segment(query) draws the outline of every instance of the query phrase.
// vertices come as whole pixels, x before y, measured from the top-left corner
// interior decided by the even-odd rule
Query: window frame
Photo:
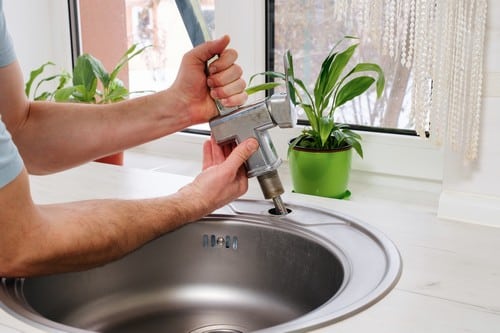
[[[82,54],[81,50],[80,25],[79,7],[78,0],[67,0],[68,11],[69,23],[69,30],[71,45],[71,64],[73,68],[78,58],[78,56]]]

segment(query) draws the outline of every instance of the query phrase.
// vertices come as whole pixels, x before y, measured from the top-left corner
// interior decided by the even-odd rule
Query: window
[[[104,61],[106,57],[111,58],[109,63],[114,63],[124,49],[133,42],[150,42],[165,43],[164,54],[156,53],[157,58],[134,60],[130,65],[130,72],[123,80],[130,83],[131,90],[165,88],[175,77],[180,58],[191,46],[189,38],[174,0],[136,0],[114,1],[88,0],[68,0],[79,5],[81,28],[81,43],[85,52],[91,52]],[[239,57],[238,63],[243,67],[246,81],[254,73],[265,71],[266,64],[266,48],[277,52],[270,58],[279,61],[281,49],[290,45],[278,46],[281,32],[277,32],[278,36],[274,42],[276,47],[272,47],[271,38],[266,32],[266,25],[272,31],[271,22],[283,20],[284,2],[289,6],[298,6],[296,0],[237,1],[231,0],[202,1],[203,12],[210,21],[209,25],[216,30],[214,35],[231,34],[231,47],[238,49]],[[384,173],[438,180],[442,178],[442,155],[439,149],[415,137],[410,123],[401,120],[410,116],[398,114],[397,125],[388,132],[398,131],[412,136],[362,132],[366,155],[364,160],[354,159],[353,164],[355,169],[378,173]],[[273,141],[281,158],[286,159],[287,144],[293,132],[298,133],[300,128],[273,131]],[[386,126],[380,114],[377,121],[360,123],[372,126]],[[312,21],[313,9],[305,15],[303,7],[296,7],[297,12]],[[164,32],[151,32],[155,25],[168,24]],[[196,139],[191,136],[188,141],[192,144],[199,144],[204,138]],[[155,64],[162,62],[166,64],[164,68],[155,68]],[[400,91],[404,91],[408,81],[402,81]],[[84,6],[92,8],[93,12],[86,14]],[[327,6],[326,2],[311,2],[320,6]],[[109,39],[111,29],[118,29],[118,25],[120,30],[113,30],[113,39]],[[90,34],[84,29],[87,24],[92,30]],[[102,31],[107,31],[103,39],[98,36]],[[113,12],[113,20],[109,20],[109,12]],[[301,52],[293,50],[295,58]],[[406,101],[399,101],[400,105],[404,107]],[[277,62],[274,66],[279,69],[281,65]],[[161,147],[161,152],[171,148]],[[307,39],[303,38],[303,43],[307,46]],[[191,149],[182,149],[183,154]],[[429,162],[422,166],[423,159]],[[286,10],[291,14],[296,10]],[[161,22],[166,18],[171,18],[166,22]],[[180,141],[187,142],[183,136]],[[168,9],[168,14],[161,11]],[[205,124],[203,130],[209,129]],[[386,127],[375,127],[380,130]],[[362,52],[369,59],[373,59]],[[151,85],[138,85],[147,83]]]
[[[128,73],[124,71],[122,79],[128,84],[131,91],[157,91],[169,86],[175,78],[182,55],[193,46],[183,21],[187,17],[182,15],[177,5],[187,7],[190,1],[160,0],[134,0],[114,1],[80,0],[75,1],[80,20],[79,52],[88,52],[103,60],[104,65],[113,64],[127,47],[134,43],[144,46],[151,45],[144,53],[129,64]],[[285,49],[291,49],[296,59],[296,73],[307,83],[312,84],[321,61],[334,43],[345,35],[355,35],[359,30],[354,19],[349,22],[336,18],[335,12],[338,1],[307,2],[296,0],[266,0],[266,25],[268,40],[267,59],[267,68],[279,70],[283,67],[282,58]],[[337,113],[337,121],[363,126],[407,130],[406,133],[413,133],[414,126],[410,112],[410,95],[406,91],[411,79],[409,69],[400,63],[379,52],[377,45],[369,33],[363,36],[357,53],[359,60],[378,63],[383,67],[386,77],[386,89],[382,98],[376,102],[374,94],[366,94],[356,99]],[[200,0],[200,9],[212,35],[215,35],[215,0]],[[217,5],[238,7],[223,0]],[[109,20],[109,12],[113,12],[113,20]]]
[[[81,33],[75,38],[79,40],[77,53],[90,53],[102,61],[107,69],[113,65],[130,45],[150,46],[146,51],[129,63],[128,70],[123,71],[121,79],[128,84],[130,91],[158,91],[171,85],[176,76],[183,54],[192,48],[192,44],[175,0],[127,0],[121,1],[79,0],[74,7],[78,13],[80,25],[77,30]],[[214,0],[202,0],[200,4],[201,10],[209,28],[214,29]],[[109,19],[109,13],[113,13],[113,19]]]
[[[414,125],[410,111],[411,101],[411,96],[408,92],[408,86],[411,80],[410,69],[388,55],[380,52],[380,41],[375,39],[370,30],[363,30],[357,19],[347,20],[336,14],[339,9],[339,1],[334,0],[318,2],[306,2],[298,0],[268,0],[270,9],[268,27],[274,34],[270,36],[271,46],[268,52],[272,60],[268,64],[279,71],[283,68],[283,54],[286,49],[290,49],[295,60],[295,73],[307,84],[312,86],[322,61],[336,42],[346,35],[360,37],[359,46],[355,55],[355,61],[373,62],[379,64],[383,68],[386,78],[386,86],[383,96],[377,101],[374,90],[355,99],[336,112],[337,121],[353,125],[357,128],[363,127],[390,129],[389,132],[414,133]],[[381,30],[383,22],[379,22]],[[356,17],[363,17],[361,13]]]

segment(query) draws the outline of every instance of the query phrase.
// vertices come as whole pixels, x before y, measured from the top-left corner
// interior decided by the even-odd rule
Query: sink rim
[[[268,202],[257,200],[239,199],[232,203],[198,221],[226,219],[243,222],[290,232],[319,244],[336,256],[342,264],[344,271],[344,279],[338,291],[323,304],[309,312],[295,319],[269,327],[253,331],[253,333],[276,332],[296,332],[315,329],[327,326],[363,311],[384,298],[395,286],[399,281],[402,270],[402,263],[400,254],[394,243],[381,231],[370,225],[354,218],[334,211],[312,206],[307,207],[291,202],[285,203],[293,212],[284,216],[258,214],[244,211],[239,205],[265,203],[268,208]],[[362,297],[356,299],[351,303],[336,308],[335,302],[352,288],[353,268],[348,253],[344,253],[344,249],[338,246],[322,234],[313,230],[327,226],[334,227],[348,227],[366,235],[384,251],[387,262],[384,278],[367,293]],[[27,303],[20,304],[12,299],[5,299],[5,295],[10,293],[5,286],[10,282],[19,283],[24,279],[2,279],[0,290],[0,308],[25,323],[39,329],[49,329],[53,332],[61,332],[88,333],[92,331],[82,329],[55,322],[38,314]],[[315,223],[301,223],[293,220],[294,212],[298,208],[302,210],[313,210],[332,217],[335,222]],[[32,316],[38,317],[33,320]]]

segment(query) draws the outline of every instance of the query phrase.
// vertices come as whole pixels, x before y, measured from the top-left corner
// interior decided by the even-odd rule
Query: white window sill
[[[365,159],[356,157],[353,162],[353,170],[350,182],[351,200],[358,202],[386,202],[399,203],[408,207],[416,208],[436,215],[441,191],[442,163],[442,155],[439,150],[419,138],[402,136],[372,133],[362,133],[364,140]],[[128,151],[125,156],[125,165],[129,167],[145,169],[194,177],[201,171],[202,143],[209,137],[201,135],[182,133],[177,133],[137,147]],[[273,129],[272,138],[279,155],[284,161],[280,167],[279,174],[286,191],[292,191],[286,156],[287,142],[295,135],[299,133],[300,129]],[[261,195],[257,180],[250,180],[249,195],[261,199]]]

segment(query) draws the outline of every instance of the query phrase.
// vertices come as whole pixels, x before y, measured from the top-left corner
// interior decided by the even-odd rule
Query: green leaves
[[[337,93],[335,97],[333,110],[365,92],[373,83],[376,80],[370,77],[363,76],[359,77],[353,79],[341,87]]]
[[[359,134],[352,131],[346,126],[347,127],[342,128],[337,132],[341,134],[343,139],[347,144],[352,146],[360,157],[363,158],[363,152],[361,144],[362,137]]]
[[[319,118],[319,135],[321,143],[321,147],[324,147],[326,144],[328,139],[332,133],[332,131],[334,127],[334,122],[330,117],[326,116],[323,116]]]
[[[352,99],[361,95],[370,88],[376,80],[376,87],[377,99],[382,95],[385,84],[385,77],[381,68],[379,65],[370,63],[360,63],[355,66],[348,74],[343,77],[339,84],[340,87],[336,95],[334,102],[334,109],[341,106]],[[371,76],[357,76],[358,73],[375,72],[377,80]]]
[[[323,62],[315,85],[314,92],[316,107],[319,109],[320,113],[327,107],[330,97],[339,84],[339,79],[349,61],[353,55],[358,45],[356,44],[351,46],[341,53],[334,53],[333,49]]]
[[[281,85],[280,83],[274,82],[266,82],[268,83],[264,83],[250,87],[246,89],[247,94],[253,94],[260,91],[264,91],[268,90],[273,89]]]
[[[123,54],[116,65],[110,73],[107,72],[101,61],[89,54],[83,54],[78,57],[72,74],[66,72],[40,79],[33,94],[34,100],[54,100],[58,102],[105,103],[110,103],[120,101],[129,97],[130,93],[118,76],[123,67],[133,58],[142,53],[149,46],[138,48],[135,43]],[[55,64],[48,62],[40,67],[31,72],[30,78],[25,86],[25,90],[26,96],[31,97],[31,92],[32,86],[36,80],[44,71],[47,66]],[[37,89],[44,83],[51,81],[59,78],[59,83],[56,89],[37,95]],[[97,88],[102,88],[102,92]]]
[[[294,105],[300,106],[305,112],[310,124],[311,128],[304,131],[302,139],[297,140],[293,144],[319,149],[335,149],[348,146],[352,146],[359,155],[363,158],[363,153],[360,142],[361,136],[351,130],[345,125],[335,123],[334,116],[337,109],[341,106],[366,92],[375,84],[377,98],[381,97],[385,86],[385,79],[384,74],[380,66],[376,64],[363,62],[355,64],[349,71],[348,67],[359,44],[351,42],[358,39],[352,36],[347,36],[335,43],[323,62],[311,93],[300,79],[295,77],[293,69],[293,58],[289,50],[285,54],[284,61],[288,63],[288,73],[272,72],[264,72],[253,75],[246,91],[250,94],[260,91],[274,88],[278,85],[286,85],[289,96]],[[251,80],[258,75],[264,75],[280,81],[250,87]],[[348,46],[340,49],[347,42]]]
[[[250,95],[261,91],[265,91],[270,90],[282,85],[282,83],[276,82],[266,82],[261,84],[253,85],[255,86],[250,86],[254,79],[259,76],[265,76],[269,77],[273,79],[277,78],[284,81],[285,79],[285,75],[284,73],[269,71],[265,71],[267,72],[263,72],[257,73],[251,76],[249,80],[249,86],[246,90],[247,94],[249,94]]]
[[[71,79],[70,74],[64,71],[60,74],[49,76],[38,81],[32,93],[32,87],[35,82],[40,75],[45,71],[46,67],[55,65],[51,62],[47,62],[36,69],[30,72],[30,76],[29,80],[25,83],[25,93],[27,97],[31,97],[35,100],[49,100],[54,97],[54,92],[50,92],[46,91],[39,94],[38,91],[41,86],[54,80],[58,79],[59,81],[56,90],[60,89],[66,85]]]
[[[126,64],[132,59],[143,52],[146,49],[151,46],[145,46],[141,48],[137,49],[138,44],[133,44],[122,56],[119,60],[117,64],[109,76],[109,80],[110,82],[114,82],[117,77],[117,76],[122,69],[125,64]],[[104,83],[105,83],[103,79],[101,79],[104,85]]]
[[[36,79],[45,69],[48,66],[54,65],[55,64],[51,62],[47,62],[36,69],[30,72],[30,77],[26,84],[25,85],[25,92],[26,96],[30,96],[31,92],[31,89],[32,85]],[[46,79],[45,81],[49,80],[49,81],[53,79]]]
[[[72,94],[68,97],[72,97],[80,102],[91,103],[96,103],[97,82],[97,78],[95,72],[94,74],[93,58],[86,53],[78,58],[73,71],[73,87]],[[61,94],[60,96],[66,96],[66,94]],[[103,68],[102,64],[99,65]]]
[[[343,124],[334,124],[330,135],[326,137],[326,141],[322,142],[317,132],[312,129],[304,129],[302,134],[289,143],[289,150],[293,149],[296,145],[305,148],[325,151],[330,150],[337,150],[352,147],[361,158],[363,158],[363,152],[361,144],[361,136],[349,129],[347,125]]]
[[[385,85],[385,77],[382,69],[379,65],[371,63],[359,63],[361,64],[357,64],[354,68],[348,75],[349,76],[352,74],[359,72],[374,72],[378,75],[376,80],[377,81],[376,86],[377,97],[380,98],[383,92]]]
[[[68,101],[73,94],[77,89],[77,88],[73,86],[71,87],[66,87],[59,89],[58,89],[54,92],[53,97],[56,102],[59,102]]]

